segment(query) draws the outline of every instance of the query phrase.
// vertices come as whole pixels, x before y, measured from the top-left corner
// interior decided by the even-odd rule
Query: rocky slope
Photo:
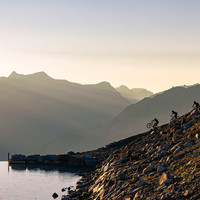
[[[200,199],[200,129],[200,112],[193,110],[193,111],[182,116],[175,121],[157,128],[156,130],[147,132],[107,146],[110,150],[109,156],[97,167],[95,171],[85,174],[83,178],[77,183],[77,187],[74,192],[70,191],[69,197],[63,197],[63,200],[70,199],[107,200],[135,200],[139,199],[150,200],[161,200],[168,199],[172,200],[183,199]]]

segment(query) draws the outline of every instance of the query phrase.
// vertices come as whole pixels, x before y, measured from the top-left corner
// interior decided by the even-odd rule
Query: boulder
[[[165,171],[167,169],[161,165],[160,164],[157,168],[157,171],[160,173]]]
[[[146,167],[143,171],[143,174],[145,174],[149,173],[153,171],[153,168],[150,166]]]
[[[119,179],[124,179],[125,178],[125,174],[122,170],[117,173],[117,177],[121,178]]]
[[[129,172],[136,171],[138,169],[136,168],[138,167],[132,166],[128,169]]]
[[[173,181],[172,177],[167,174],[168,173],[163,173],[159,181],[160,186],[161,185],[163,184],[167,185],[171,183],[173,183]]]
[[[56,193],[55,193],[51,196],[55,199],[58,198],[58,194]]]
[[[185,148],[193,145],[195,143],[192,141],[190,141],[186,143],[182,146]]]
[[[169,144],[164,144],[163,147],[163,149],[168,150],[170,146]]]
[[[143,186],[147,184],[146,181],[145,181],[142,179],[140,179],[137,184],[139,187]]]
[[[150,164],[151,167],[154,167],[157,163],[157,161],[152,161]]]
[[[196,139],[200,139],[200,133],[198,133],[195,135]]]
[[[193,195],[193,192],[190,188],[188,191],[187,189],[184,193],[184,196],[187,197],[189,197],[192,193]]]

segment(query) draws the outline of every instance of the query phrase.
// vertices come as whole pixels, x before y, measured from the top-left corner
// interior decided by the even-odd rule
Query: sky
[[[28,74],[40,71],[44,71],[54,78],[67,80],[84,84],[108,81],[115,87],[122,85],[126,85],[131,88],[146,88],[154,92],[159,92],[170,88],[174,86],[195,84],[200,82],[200,11],[200,0],[169,0],[165,1],[157,0],[58,0],[0,0],[0,76],[7,76],[13,71],[22,74]]]

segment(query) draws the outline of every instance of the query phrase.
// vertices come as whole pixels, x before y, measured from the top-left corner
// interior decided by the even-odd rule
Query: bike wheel
[[[147,126],[148,129],[150,129],[152,125],[152,123],[148,123]]]

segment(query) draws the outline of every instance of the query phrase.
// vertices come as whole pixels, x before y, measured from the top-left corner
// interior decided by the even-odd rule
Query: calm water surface
[[[73,173],[67,172],[62,169],[57,170],[53,169],[41,169],[34,167],[27,169],[24,167],[16,167],[15,169],[10,167],[8,169],[8,162],[0,162],[0,200],[49,200],[53,199],[51,195],[55,192],[60,196],[56,199],[60,200],[62,195],[68,192],[61,192],[61,189],[67,187],[71,186],[75,186],[76,182],[82,177]]]

